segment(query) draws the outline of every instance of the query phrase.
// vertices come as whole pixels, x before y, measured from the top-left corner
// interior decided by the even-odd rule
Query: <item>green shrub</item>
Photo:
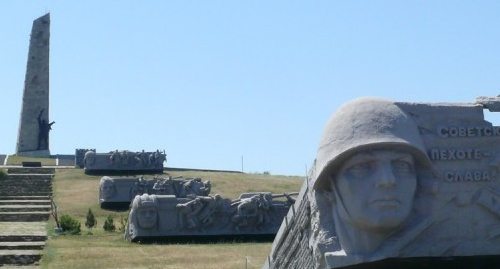
[[[90,229],[96,226],[97,224],[97,222],[93,213],[89,207],[88,212],[86,218],[85,226]]]
[[[63,230],[63,232],[70,234],[79,234],[81,230],[81,226],[80,222],[73,217],[69,215],[62,215],[59,220],[60,226]]]
[[[128,217],[129,214],[125,215],[121,215],[120,218],[120,223],[119,232],[124,233],[126,229]]]
[[[103,228],[106,231],[111,232],[116,230],[116,226],[115,228],[113,217],[110,215],[108,215],[108,216],[104,223]]]
[[[0,169],[0,180],[6,179],[7,177],[7,173],[4,169]]]

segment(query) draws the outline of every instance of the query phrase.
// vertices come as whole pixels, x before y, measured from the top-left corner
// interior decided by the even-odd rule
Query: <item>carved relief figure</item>
[[[141,195],[149,192],[148,189],[148,184],[147,179],[144,178],[144,176],[140,176],[134,184],[134,185],[131,189],[130,194],[131,192],[131,197],[135,197],[137,195]]]
[[[116,191],[115,184],[113,179],[109,177],[102,177],[100,181],[100,197],[101,201],[105,201],[105,200],[109,199],[114,196]]]
[[[197,215],[200,213],[203,208],[203,203],[202,203],[200,198],[194,198],[196,199],[190,201],[183,204],[178,204],[177,203],[176,208],[178,211],[179,217],[180,227],[189,229],[193,229],[197,228],[199,224],[198,217]]]
[[[155,194],[164,195],[176,195],[174,183],[174,181],[170,175],[168,178],[163,180],[159,179],[157,179],[157,180],[153,186],[153,190]]]
[[[152,163],[151,161],[152,165],[154,162],[155,167],[158,168],[162,167],[163,164],[166,159],[166,154],[164,149],[163,153],[158,150],[154,153],[153,159],[155,160]]]
[[[37,150],[47,150],[49,146],[49,134],[50,130],[52,130],[51,126],[56,123],[53,121],[49,124],[46,119],[41,119],[44,109],[42,109],[39,114],[37,119],[39,127],[38,140]]]
[[[255,195],[249,198],[245,198],[238,201],[232,203],[233,206],[237,204],[237,212],[232,218],[233,223],[236,225],[236,230],[240,231],[239,230],[244,227],[251,226],[248,228],[257,228],[261,225],[269,221],[269,217],[268,212],[270,208],[270,201],[262,194]]]
[[[128,224],[128,228],[125,236],[129,236],[129,234],[135,234],[139,230],[143,231],[140,233],[144,235],[144,232],[155,232],[158,228],[159,219],[158,212],[158,203],[155,195],[142,194],[135,197],[131,205],[131,210],[129,216]]]
[[[208,180],[204,182],[202,182],[201,178],[193,178],[195,179],[190,179],[184,182],[181,187],[179,197],[201,196],[208,196],[211,190],[211,182]]]
[[[109,158],[109,166],[116,166],[121,167],[121,156],[118,150],[115,150],[111,155]]]
[[[202,183],[204,184],[199,188],[199,192],[198,195],[203,196],[208,196],[210,194],[211,188],[211,184],[210,180],[208,180]]]
[[[315,231],[316,255],[324,255],[322,248],[327,245],[328,251],[345,254],[356,259],[367,260],[371,254],[382,249],[386,241],[411,221],[410,216],[414,207],[419,171],[433,171],[432,165],[417,127],[413,119],[392,102],[375,98],[362,98],[345,105],[336,112],[324,129],[317,155],[314,175],[311,182],[313,188],[312,221],[317,226]]]
[[[92,167],[95,163],[95,154],[97,154],[93,151],[87,151],[84,156],[84,166],[85,168]]]
[[[129,155],[127,150],[126,150],[122,152],[121,153],[120,160],[122,165],[125,167],[128,167],[129,163]]]
[[[141,151],[143,152],[137,152],[135,156],[136,166],[139,167],[147,167],[149,163],[149,158],[147,153],[143,150]]]
[[[195,189],[193,185],[195,184],[195,181],[193,180],[188,180],[183,183],[180,189],[179,197],[184,197],[195,196],[196,194],[194,190]]]
[[[151,196],[146,194],[143,194],[138,205],[137,219],[139,227],[146,229],[150,229],[154,228],[157,224],[158,218],[158,214],[155,196]]]
[[[204,207],[202,211],[200,213],[198,217],[198,218],[200,222],[203,226],[208,226],[213,224],[215,220],[215,214],[219,212],[222,208],[222,197],[218,194],[214,195],[216,196],[199,197],[203,204],[204,202]]]

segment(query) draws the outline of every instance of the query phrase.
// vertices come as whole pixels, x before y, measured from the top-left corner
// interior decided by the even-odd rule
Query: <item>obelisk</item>
[[[16,155],[20,156],[43,157],[49,157],[50,155],[48,135],[52,125],[49,120],[49,50],[50,28],[50,12],[45,15],[35,20],[34,19],[30,41],[22,104],[16,148]]]

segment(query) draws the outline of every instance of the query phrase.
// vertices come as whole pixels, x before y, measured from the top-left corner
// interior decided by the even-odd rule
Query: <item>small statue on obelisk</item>
[[[49,133],[52,128],[51,127],[55,122],[54,120],[50,123],[48,123],[46,119],[41,119],[44,109],[42,109],[39,114],[37,119],[38,119],[39,130],[38,137],[38,143],[37,150],[48,150],[49,140]]]

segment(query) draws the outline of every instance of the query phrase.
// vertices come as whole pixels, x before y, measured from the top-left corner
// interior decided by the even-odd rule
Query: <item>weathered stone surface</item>
[[[214,236],[243,235],[275,235],[283,218],[294,199],[290,197],[287,201],[278,200],[278,198],[286,195],[273,195],[269,193],[249,193],[241,195],[237,200],[223,199],[220,195],[208,196],[199,196],[188,198],[178,198],[173,195],[151,195],[145,194],[136,196],[132,204],[124,237],[129,241],[135,242],[137,241],[175,237],[197,236],[201,237]]]
[[[376,98],[361,98],[342,106],[331,118],[324,130],[317,156],[296,202],[283,221],[264,268],[390,268],[424,266],[435,268],[456,264],[469,264],[476,268],[490,268],[500,260],[500,184],[498,180],[500,163],[500,128],[483,119],[483,101],[469,104],[417,103],[398,103]],[[488,108],[500,107],[496,100],[488,99]]]
[[[99,202],[102,207],[107,208],[120,207],[124,206],[128,207],[136,195],[148,194],[167,195],[173,195],[179,198],[183,198],[197,196],[207,196],[210,194],[211,184],[209,180],[204,181],[200,178],[184,178],[180,177],[174,178],[170,177],[164,178],[157,176],[151,179],[146,178],[142,176],[138,177],[114,177],[104,176],[101,180],[99,186]]]
[[[95,153],[96,151],[96,149],[75,149],[75,156],[74,163],[75,167],[82,168],[84,168],[84,162],[85,154],[90,151]]]
[[[21,114],[16,149],[16,154],[20,156],[41,157],[50,157],[48,134],[53,123],[49,123],[49,57],[50,23],[50,14],[47,14],[33,21],[28,57],[26,74]]]
[[[145,152],[144,150],[141,152],[121,151],[115,150],[117,151],[106,153],[97,153],[93,151],[86,151],[84,158],[84,168],[86,174],[148,174],[163,173],[163,165],[166,160],[166,156],[165,152],[161,152],[158,150],[155,152]]]

